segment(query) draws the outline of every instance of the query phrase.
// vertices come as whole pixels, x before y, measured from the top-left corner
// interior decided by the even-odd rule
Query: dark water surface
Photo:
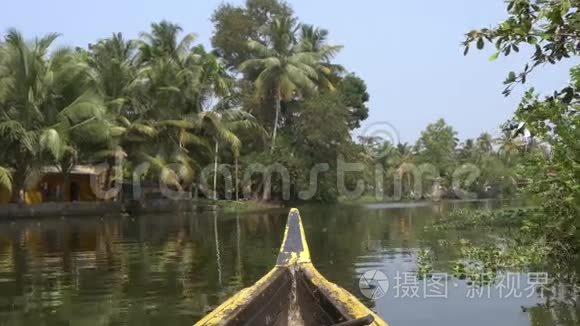
[[[191,325],[208,311],[242,288],[251,285],[273,267],[282,238],[287,210],[262,214],[222,215],[211,213],[139,217],[59,219],[0,224],[0,325]],[[421,248],[431,248],[439,262],[435,266],[435,272],[450,272],[448,262],[457,258],[457,247],[440,245],[442,241],[452,243],[463,238],[475,241],[493,238],[492,234],[475,231],[464,233],[451,232],[434,234],[424,231],[424,225],[458,207],[493,205],[489,203],[446,203],[441,205],[373,205],[365,208],[353,207],[302,207],[301,211],[313,261],[323,275],[353,293],[392,325],[516,325],[527,326],[578,325],[578,308],[568,307],[560,308],[536,306],[545,302],[537,292],[525,292],[527,279],[521,274],[520,297],[515,292],[509,297],[505,288],[503,298],[495,287],[489,295],[474,295],[467,282],[449,277],[443,281],[447,293],[445,297],[425,297],[426,283],[411,277],[416,269],[417,256]],[[364,298],[358,287],[360,275],[369,270],[377,270],[386,274],[390,282],[387,294],[378,300]]]

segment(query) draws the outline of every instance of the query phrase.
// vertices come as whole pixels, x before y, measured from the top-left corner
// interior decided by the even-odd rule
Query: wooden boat
[[[340,287],[326,280],[314,267],[311,260],[300,215],[298,209],[292,209],[289,214],[283,242],[274,268],[251,287],[242,290],[221,305],[195,325],[349,325],[364,325],[387,326],[387,323],[361,303],[356,297]]]

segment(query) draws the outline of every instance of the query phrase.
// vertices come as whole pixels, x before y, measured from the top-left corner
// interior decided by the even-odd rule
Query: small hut
[[[40,193],[42,198],[41,202],[60,201],[97,201],[101,200],[95,193],[95,189],[104,189],[107,177],[107,169],[104,167],[88,165],[75,165],[68,174],[68,178],[57,166],[47,166],[42,168],[42,177],[35,191]]]

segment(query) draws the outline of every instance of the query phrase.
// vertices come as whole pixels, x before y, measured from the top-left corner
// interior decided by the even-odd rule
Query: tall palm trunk
[[[235,160],[235,195],[236,201],[239,201],[239,168],[238,155],[236,155]]]
[[[271,150],[271,154],[273,153],[275,146],[275,142],[277,134],[278,125],[280,112],[281,110],[281,96],[280,89],[281,88],[277,87],[275,97],[275,116],[273,132],[272,139]]]
[[[216,200],[217,200],[217,177],[218,159],[218,155],[219,145],[217,140],[216,139],[215,148],[214,168],[213,188],[213,199]]]

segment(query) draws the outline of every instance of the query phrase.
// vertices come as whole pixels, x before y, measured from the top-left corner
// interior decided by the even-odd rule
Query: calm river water
[[[219,215],[213,213],[139,217],[75,218],[32,221],[0,224],[0,325],[191,325],[208,311],[242,288],[252,284],[271,269],[275,262],[285,226],[287,210],[259,214]],[[449,276],[438,283],[426,283],[413,277],[420,248],[431,248],[437,259],[434,272],[449,273],[449,262],[457,258],[457,248],[452,244],[461,239],[477,241],[493,238],[493,234],[474,231],[466,233],[448,232],[433,234],[425,231],[426,225],[443,214],[460,207],[501,205],[489,203],[446,203],[438,205],[371,205],[367,207],[317,206],[302,207],[301,211],[313,261],[321,273],[334,282],[352,292],[393,326],[406,325],[512,325],[519,326],[578,325],[579,308],[544,305],[541,293],[528,289],[528,279],[521,274],[512,279],[522,281],[517,287],[492,287],[490,294],[477,292],[464,281]],[[360,275],[370,270],[379,270],[388,276],[389,286],[384,297],[371,300],[364,297],[358,287]]]

